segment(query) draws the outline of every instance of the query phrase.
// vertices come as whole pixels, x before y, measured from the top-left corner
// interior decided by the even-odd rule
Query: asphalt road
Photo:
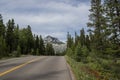
[[[71,75],[67,65],[66,62],[65,58],[62,56],[40,56],[42,57],[38,56],[30,56],[26,57],[16,58],[5,60],[0,61],[0,80],[71,80]]]

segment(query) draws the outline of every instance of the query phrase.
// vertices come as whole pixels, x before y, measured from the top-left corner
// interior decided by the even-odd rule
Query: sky
[[[19,24],[20,28],[23,28],[27,26],[28,25],[30,25],[32,29],[33,34],[40,35],[41,35],[44,37],[48,35],[50,35],[58,38],[63,41],[66,41],[66,36],[68,31],[70,33],[73,35],[75,31],[79,34],[79,32],[81,28],[85,28],[85,30],[87,30],[87,26],[86,23],[87,23],[89,18],[88,18],[90,6],[90,0],[0,0],[0,14],[2,14],[5,24],[8,20],[13,18],[14,19],[16,24]]]

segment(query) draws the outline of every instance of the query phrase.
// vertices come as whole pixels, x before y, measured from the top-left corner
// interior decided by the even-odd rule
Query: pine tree
[[[76,32],[75,33],[75,47],[80,43],[80,39]]]
[[[2,37],[5,38],[5,25],[3,23],[2,15],[0,13],[0,36],[4,36]]]
[[[39,51],[41,55],[44,55],[45,53],[45,47],[44,42],[41,35],[40,34],[40,38],[39,43],[40,43],[39,47]]]
[[[7,52],[6,51],[7,46],[6,48],[5,35],[5,25],[3,23],[2,15],[0,13],[0,58],[4,57],[4,55],[5,57]]]
[[[14,32],[14,45],[13,45],[15,50],[17,50],[17,48],[19,44],[19,25],[17,25],[16,27],[15,25]]]
[[[105,24],[105,19],[103,15],[103,8],[101,2],[101,0],[91,0],[91,10],[90,8],[91,15],[90,13],[89,18],[91,22],[88,23],[88,27],[90,27],[94,28],[92,32],[93,32],[94,36],[94,41],[93,39],[94,44],[92,45],[94,45],[94,49],[100,52],[103,51],[103,43],[104,45],[103,41],[104,43],[103,38],[104,37],[103,34],[105,26],[106,22]]]
[[[26,31],[27,35],[26,33],[27,43],[27,53],[30,53],[32,48],[33,48],[33,46],[34,42],[32,33],[31,28],[28,24],[28,27],[26,29],[27,33]]]
[[[0,36],[0,58],[7,56],[8,56],[7,53],[7,49],[5,41],[6,40],[2,38],[4,37]]]
[[[27,53],[26,49],[27,45],[27,40],[26,35],[27,37],[26,29],[24,28],[20,30],[19,33],[19,44],[21,48],[21,54],[26,54]]]
[[[21,48],[18,44],[17,48],[17,52],[16,57],[20,57],[21,53]]]
[[[108,47],[110,51],[111,52],[115,53],[112,55],[119,56],[120,56],[119,52],[120,54],[120,45],[119,47],[120,43],[120,0],[104,0],[104,8],[106,17],[107,21],[106,19],[107,25],[107,30],[106,28],[107,33],[107,37],[110,39],[108,39],[109,45]]]
[[[39,40],[38,34],[35,38],[34,47],[34,52],[35,54],[40,45]]]
[[[77,61],[81,61],[83,56],[82,53],[81,47],[82,49],[81,44],[78,44],[76,48],[75,49],[75,55],[74,59]]]
[[[39,50],[37,47],[36,51],[36,55],[40,55]]]
[[[80,42],[82,47],[85,46],[85,32],[83,28],[81,31],[80,29]]]
[[[46,49],[46,55],[55,55],[55,52],[53,47],[52,44],[48,43],[47,42]]]
[[[13,24],[15,24],[13,19],[11,20],[9,20],[7,24],[6,39],[7,48],[8,46],[9,48],[9,53],[11,53],[14,49],[14,45],[13,47],[14,43],[14,29],[15,25]]]
[[[75,58],[76,56],[72,54],[74,53],[72,49],[70,48],[68,48],[66,54],[68,56],[72,58]]]
[[[85,42],[85,44],[89,51],[91,51],[90,44],[90,42],[89,35],[86,35]]]
[[[67,48],[71,48],[74,42],[73,43],[73,39],[69,33],[68,31],[67,36]]]

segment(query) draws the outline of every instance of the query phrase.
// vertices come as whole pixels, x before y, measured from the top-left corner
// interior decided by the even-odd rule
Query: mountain
[[[44,38],[44,42],[45,44],[50,43],[52,44],[56,54],[59,53],[61,53],[66,50],[67,47],[66,44],[59,40],[58,38],[50,36],[49,34],[48,36]]]
[[[59,44],[65,44],[57,38],[53,37],[49,35],[50,36],[48,36],[44,38],[44,42],[46,43]]]

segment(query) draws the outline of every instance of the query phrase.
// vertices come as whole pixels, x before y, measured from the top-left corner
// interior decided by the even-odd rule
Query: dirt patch
[[[92,69],[87,66],[86,66],[79,68],[88,74],[93,76],[97,78],[95,79],[102,80],[106,80],[108,79],[104,79],[103,75],[102,77],[100,73],[100,72],[97,71]]]

